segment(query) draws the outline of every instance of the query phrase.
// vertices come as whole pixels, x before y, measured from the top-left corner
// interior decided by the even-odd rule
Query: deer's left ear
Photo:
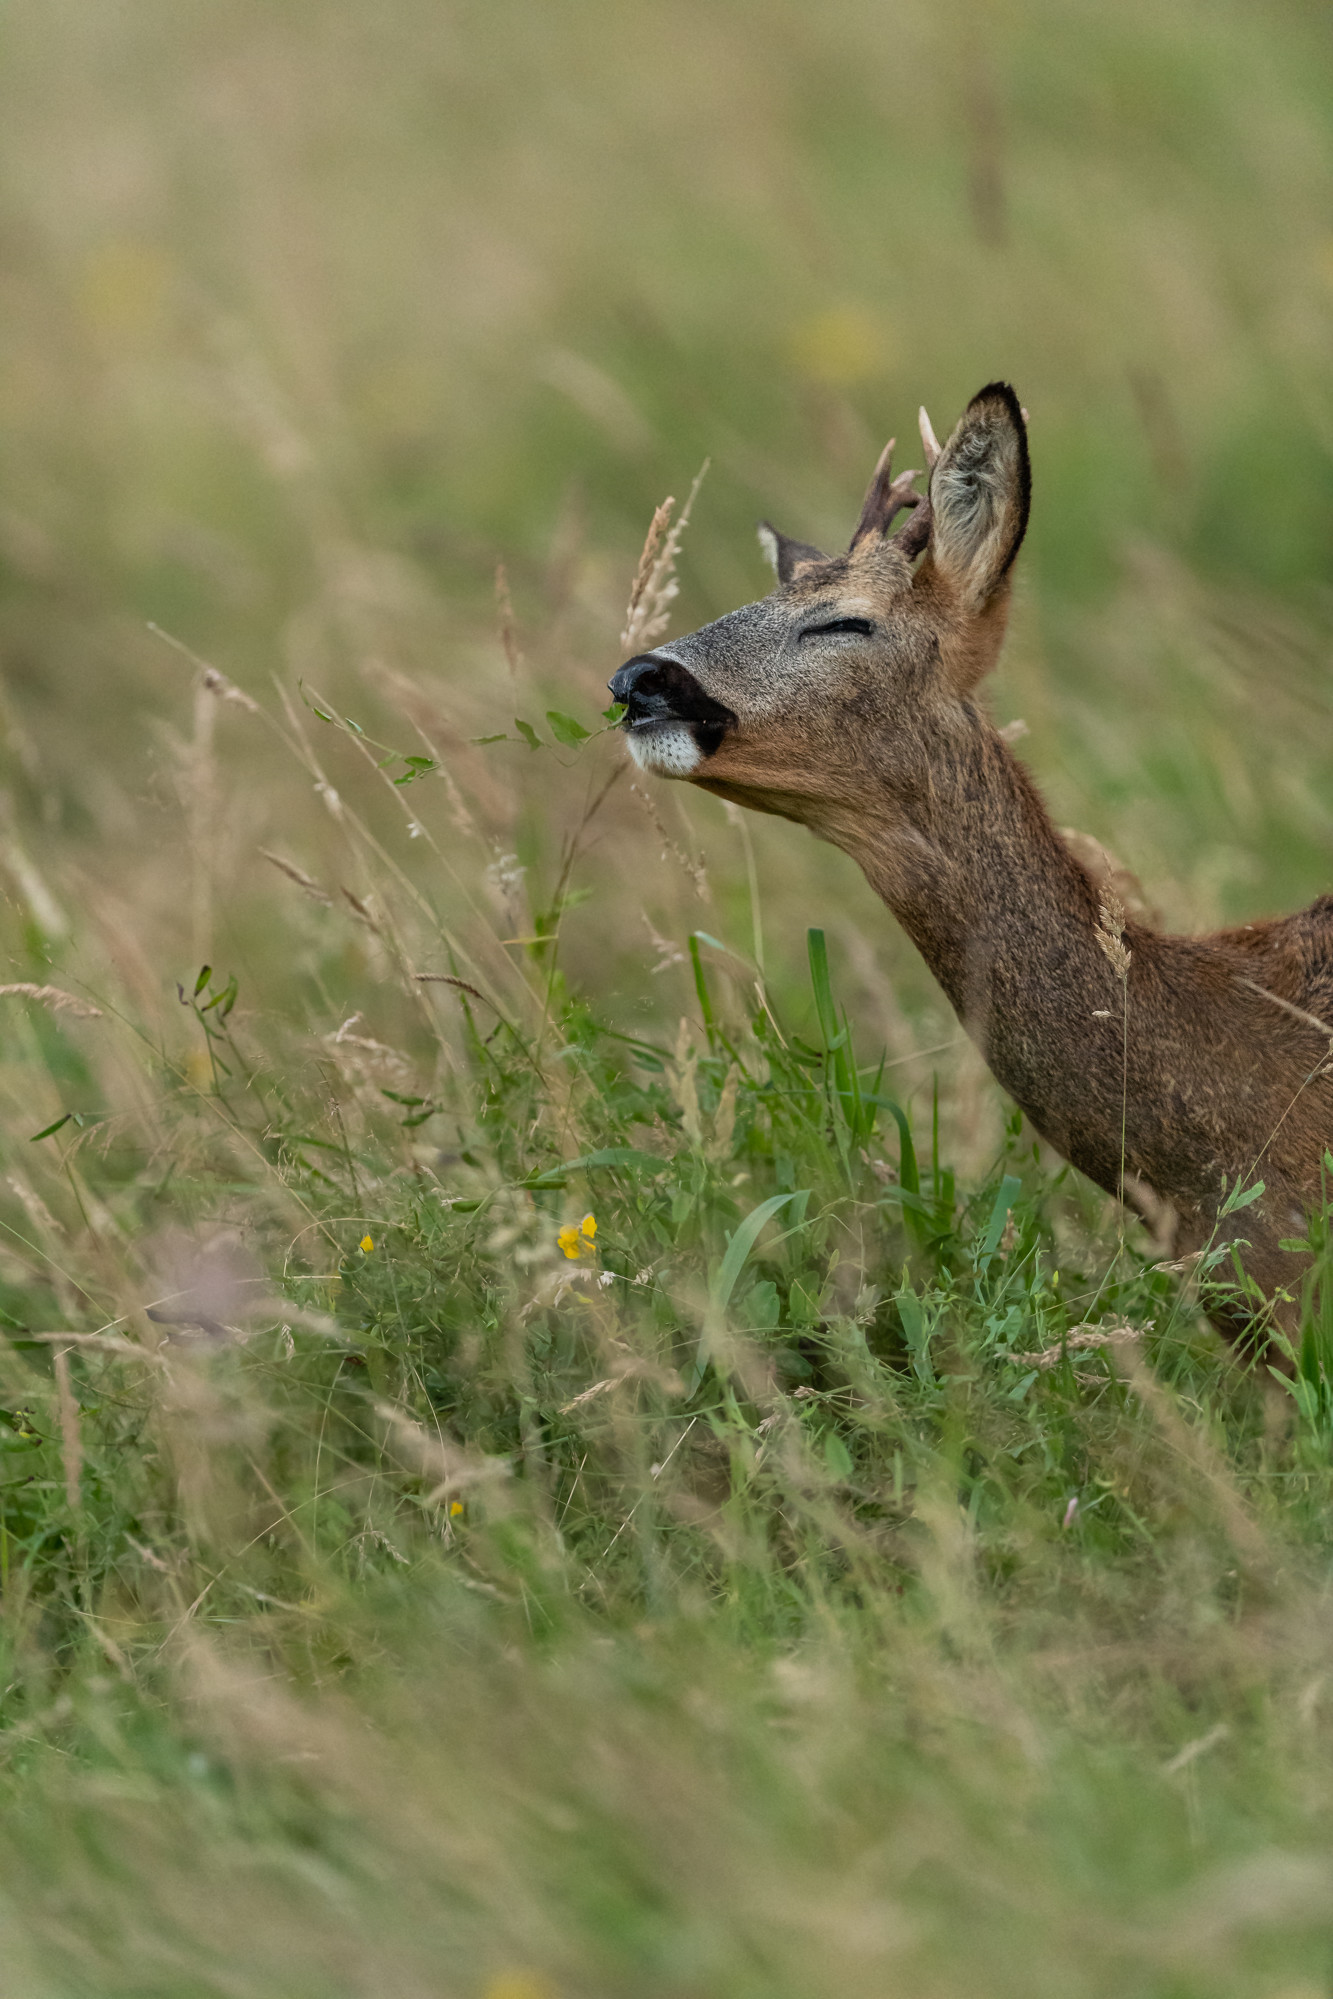
[[[818,548],[785,535],[767,522],[760,522],[757,529],[761,549],[772,566],[780,584],[787,584],[803,564],[810,562],[823,562],[828,560]]]
[[[1030,500],[1030,474],[1024,414],[1012,387],[999,382],[988,385],[975,396],[944,446],[932,470],[929,489],[931,519],[930,558],[935,573],[978,613],[992,600],[1014,560],[1026,530]]]

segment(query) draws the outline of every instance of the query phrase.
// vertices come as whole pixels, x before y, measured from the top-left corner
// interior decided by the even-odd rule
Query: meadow
[[[1332,63],[1325,10],[1292,0],[656,4],[189,0],[106,9],[18,2],[0,28],[0,1961],[15,1999],[1043,1999],[1326,1999],[1333,1990],[1333,1240],[1321,1215],[1293,1378],[1225,1351],[1203,1316],[1208,1284],[1040,1145],[991,1083],[921,963],[847,860],[797,830],[634,775],[606,708],[645,530],[666,495],[691,514],[654,605],[682,631],[765,590],[755,520],[840,547],[882,442],[926,404],[941,435],[982,382],[1012,378],[1031,414],[1035,503],[1007,650],[989,694],[1062,824],[1114,854],[1163,923],[1194,930],[1295,906],[1333,887]]]

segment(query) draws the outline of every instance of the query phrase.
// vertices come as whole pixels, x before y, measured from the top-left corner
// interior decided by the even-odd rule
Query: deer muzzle
[[[610,693],[627,708],[622,725],[636,763],[666,775],[687,776],[716,751],[726,731],[738,725],[734,712],[706,693],[692,673],[677,661],[659,653],[644,653],[625,663],[609,682]]]

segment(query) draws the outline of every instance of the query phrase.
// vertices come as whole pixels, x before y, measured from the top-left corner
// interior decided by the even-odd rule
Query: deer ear
[[[771,565],[779,582],[785,584],[790,581],[798,568],[807,562],[821,562],[828,560],[818,548],[786,536],[766,522],[760,522],[757,531],[760,546]]]
[[[930,559],[935,572],[978,612],[993,598],[1017,553],[1027,526],[1030,498],[1030,474],[1024,414],[1011,386],[993,382],[976,395],[944,446],[932,470],[929,492],[931,515]]]

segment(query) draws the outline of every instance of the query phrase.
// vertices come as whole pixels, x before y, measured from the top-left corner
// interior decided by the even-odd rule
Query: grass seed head
[[[1132,955],[1124,940],[1126,913],[1123,901],[1115,888],[1109,885],[1103,887],[1099,901],[1099,923],[1096,933],[1098,944],[1122,982],[1126,979]]]

